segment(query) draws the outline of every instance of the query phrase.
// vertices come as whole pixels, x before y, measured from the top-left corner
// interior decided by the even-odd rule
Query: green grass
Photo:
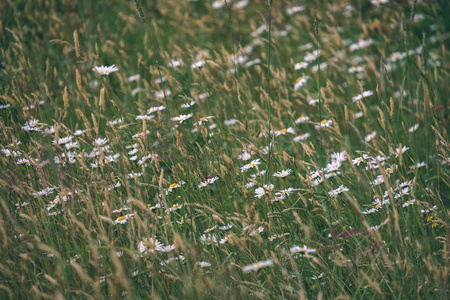
[[[376,6],[367,1],[254,1],[239,9],[237,0],[214,9],[213,1],[41,1],[7,1],[0,4],[0,164],[0,298],[138,298],[239,299],[244,298],[283,299],[383,299],[447,299],[449,292],[449,182],[448,103],[450,66],[448,62],[449,21],[446,1],[416,1],[413,6],[394,1]],[[120,70],[101,76],[91,68],[114,65]],[[292,170],[284,179],[273,175],[286,169]],[[291,14],[288,9],[300,4],[305,9]],[[295,67],[299,62],[309,62],[306,68]],[[184,62],[175,68],[172,59]],[[139,74],[137,81],[127,78]]]

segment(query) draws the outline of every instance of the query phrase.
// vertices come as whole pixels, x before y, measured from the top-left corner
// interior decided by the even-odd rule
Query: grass
[[[382,299],[448,299],[449,290],[449,145],[448,141],[449,21],[446,1],[390,1],[376,6],[369,1],[208,1],[73,1],[64,3],[43,1],[7,1],[0,3],[0,151],[0,239],[0,298],[149,298],[230,299],[253,298]],[[91,69],[115,64],[118,70],[103,76]]]

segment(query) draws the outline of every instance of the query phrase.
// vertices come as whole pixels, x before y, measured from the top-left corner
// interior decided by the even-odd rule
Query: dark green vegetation
[[[0,1],[0,298],[86,298],[289,299],[293,298],[324,299],[449,299],[449,184],[448,101],[450,76],[448,1],[266,1],[116,1],[34,1]]]

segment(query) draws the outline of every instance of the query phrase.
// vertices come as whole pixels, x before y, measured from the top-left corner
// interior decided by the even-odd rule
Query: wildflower
[[[227,4],[231,2],[231,0],[218,0],[214,1],[211,5],[212,8],[214,9],[218,9],[223,7]]]
[[[200,126],[201,125],[209,120],[210,119],[215,117],[213,116],[208,116],[200,118],[200,120],[196,123],[195,124]]]
[[[415,131],[419,128],[419,124],[418,123],[408,129],[409,132],[411,133]]]
[[[287,189],[281,190],[281,191],[276,193],[275,195],[277,195],[277,196],[282,198],[283,199],[285,198],[283,197],[290,195],[294,190],[294,188],[290,187]]]
[[[303,116],[298,117],[295,121],[295,124],[305,123],[306,122],[310,120],[311,119],[307,116],[301,115]]]
[[[253,182],[249,182],[245,184],[245,188],[249,189],[250,188],[251,188],[256,184]]]
[[[177,204],[179,203],[175,204],[171,207],[169,209],[168,208],[166,212],[170,212],[175,211],[181,209],[183,205],[181,204]]]
[[[180,106],[183,108],[190,108],[196,104],[196,101],[190,101],[192,102],[185,103]]]
[[[192,64],[191,65],[191,69],[195,69],[202,68],[205,64],[206,63],[205,60],[200,60]]]
[[[297,136],[292,140],[295,142],[300,142],[305,140],[309,138],[310,137],[310,133],[304,133],[306,134],[302,134]]]
[[[261,63],[261,59],[256,59],[249,61],[244,64],[245,67],[248,68],[254,65]]]
[[[359,118],[363,117],[363,112],[361,111],[357,112],[355,112],[353,116],[355,119],[359,119]]]
[[[359,73],[364,71],[364,68],[360,66],[353,66],[349,68],[348,71],[348,72],[352,74],[353,73]]]
[[[170,96],[172,92],[171,91],[170,89],[164,89],[166,90],[162,90],[155,92],[155,97],[159,99],[163,99],[162,98]]]
[[[42,124],[41,126],[38,119],[33,119],[31,120],[26,122],[24,126],[22,126],[22,129],[26,131],[42,131]]]
[[[266,170],[262,170],[260,171],[256,170],[258,171],[254,174],[249,175],[252,177],[250,178],[257,179],[255,178],[260,177],[264,176],[265,172],[266,174]]]
[[[138,251],[141,253],[147,254],[157,252],[155,251],[161,252],[165,252],[163,244],[159,242],[156,238],[144,238],[138,245]]]
[[[231,118],[233,119],[224,120],[224,125],[229,126],[235,125],[238,121],[237,119]]]
[[[282,170],[281,172],[277,172],[274,174],[272,175],[275,177],[284,178],[289,175],[290,175],[292,171],[291,169],[286,169],[288,170]]]
[[[264,187],[257,188],[255,191],[255,197],[259,198],[260,200],[266,193],[266,191],[271,191],[274,187],[274,185],[272,184],[268,185],[264,185]]]
[[[320,52],[317,50],[313,50],[315,51],[306,54],[303,60],[306,62],[311,62],[317,59],[319,55]]]
[[[377,131],[374,131],[365,136],[365,140],[366,142],[370,142],[377,134]]]
[[[246,273],[250,272],[251,271],[256,271],[264,267],[271,266],[275,265],[274,264],[272,260],[270,258],[269,260],[263,261],[258,262],[250,265],[248,265],[242,268],[243,272]]]
[[[322,177],[318,171],[314,171],[310,173],[309,177],[312,186],[316,186],[324,181]]]
[[[193,114],[191,113],[192,114],[185,115],[181,115],[177,117],[173,117],[172,120],[175,121],[179,121],[180,123],[180,124],[184,122],[186,120],[192,117]]]
[[[279,235],[274,234],[276,235],[273,235],[269,237],[268,238],[269,241],[271,242],[275,240],[278,236]]]
[[[110,66],[99,66],[101,67],[95,66],[92,70],[94,71],[100,75],[108,75],[113,72],[119,71],[119,69],[114,64]]]
[[[361,39],[356,43],[350,45],[349,49],[353,52],[357,50],[365,48],[373,44],[373,40],[371,39],[365,40]]]
[[[150,120],[154,118],[154,115],[137,115],[135,119],[138,120]]]
[[[118,217],[113,223],[115,225],[120,224],[124,224],[128,222],[126,221],[134,216],[134,214],[126,214],[128,215]]]
[[[340,194],[345,191],[346,191],[350,190],[348,188],[343,186],[344,185],[340,185],[337,189],[333,190],[328,193],[331,197],[334,197]]]
[[[386,4],[390,1],[388,0],[370,0],[371,4],[377,6],[381,5],[382,4]]]
[[[154,158],[156,158],[159,156],[156,154],[149,154],[143,157],[138,161],[138,165],[142,165],[144,164],[146,160],[151,159],[151,162],[153,162]]]
[[[241,173],[242,173],[252,168],[257,168],[255,169],[259,168],[257,166],[261,163],[260,160],[261,159],[255,159],[257,160],[253,160],[250,164],[245,165],[241,167]]]
[[[294,66],[294,70],[298,70],[307,68],[308,67],[308,63],[306,62],[298,62],[300,63],[296,63]]]
[[[178,59],[172,59],[168,64],[169,67],[176,68],[184,65],[183,61],[181,59],[177,60]]]
[[[275,135],[278,136],[282,135],[286,135],[286,133],[295,134],[295,132],[293,128],[291,127],[287,128],[287,129],[285,128],[278,131],[275,131]]]
[[[319,99],[313,99],[309,97],[308,98],[308,104],[311,106],[315,106],[318,102],[319,104]]]
[[[253,230],[249,233],[249,236],[255,236],[259,234],[264,231],[264,227],[261,226]]]
[[[327,128],[331,126],[333,122],[332,120],[323,120],[319,123],[317,123],[319,124],[314,127],[317,129],[321,127],[327,127]]]
[[[409,201],[402,204],[404,205],[401,206],[406,207],[412,205],[417,201],[414,199],[413,199]]]
[[[209,228],[204,231],[204,233],[208,233],[216,229],[217,227],[217,225],[214,226]]]
[[[213,184],[215,181],[219,179],[219,177],[215,176],[217,177],[214,177],[208,178],[205,182],[201,182],[198,186],[199,190],[200,189],[210,184]]]
[[[198,264],[201,268],[210,267],[211,265],[211,264],[205,261],[202,261],[198,262]]]
[[[200,238],[201,242],[206,245],[217,244],[217,239],[216,235],[212,234],[203,234]]]
[[[317,249],[316,249],[309,248],[304,245],[303,247],[295,246],[291,248],[290,249],[290,253],[292,254],[301,252],[304,253],[307,258],[309,258],[309,253],[313,253],[317,252]]]
[[[131,82],[139,80],[141,77],[141,75],[139,74],[138,74],[128,77],[128,81]]]
[[[185,182],[183,181],[178,182],[180,183],[174,183],[170,185],[166,191],[166,196],[170,191],[171,193],[173,189],[181,187],[181,185],[185,184]]]
[[[306,84],[309,78],[308,76],[301,76],[299,77],[298,77],[295,83],[294,88],[296,91],[301,87]]]
[[[395,155],[395,157],[397,157],[401,154],[402,154],[408,150],[409,150],[409,147],[403,146],[401,149],[399,148],[396,149],[394,153]]]
[[[70,143],[66,143],[65,146],[67,150],[70,150],[74,148],[79,148],[79,146],[78,142],[68,142]]]
[[[232,224],[228,224],[223,226],[218,227],[219,230],[228,230],[232,228],[233,226]]]
[[[353,164],[359,166],[362,161],[364,160],[363,157],[358,157],[352,160]]]
[[[244,152],[238,156],[238,159],[241,160],[246,161],[250,159],[251,158],[251,154],[247,152]]]
[[[369,90],[365,91],[364,90],[363,94],[355,95],[357,96],[352,97],[353,102],[355,102],[360,101],[360,100],[373,95],[373,92]]]
[[[156,107],[152,107],[147,110],[147,114],[150,114],[154,112],[163,110],[167,107],[163,106],[154,106]]]

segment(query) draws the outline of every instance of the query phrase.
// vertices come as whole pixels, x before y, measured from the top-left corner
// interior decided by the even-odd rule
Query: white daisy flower
[[[119,71],[119,69],[114,64],[110,66],[95,66],[92,70],[99,74],[100,75],[108,75],[113,72]]]

